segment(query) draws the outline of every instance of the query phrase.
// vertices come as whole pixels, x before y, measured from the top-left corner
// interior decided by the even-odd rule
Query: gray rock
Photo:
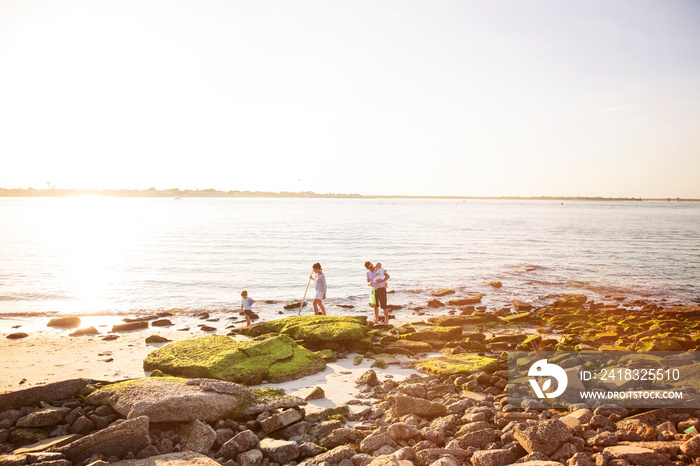
[[[299,464],[299,466],[317,466],[326,463],[333,464],[337,464],[346,459],[350,459],[357,453],[353,447],[349,445],[346,445],[337,447],[332,450],[309,459]]]
[[[616,434],[611,432],[602,432],[588,439],[588,444],[595,447],[600,447],[613,446],[618,444],[618,439]]]
[[[60,447],[67,445],[80,438],[78,435],[67,435],[59,437],[50,438],[37,443],[25,446],[14,450],[13,454],[20,455],[47,451],[52,450],[56,450]]]
[[[405,395],[418,398],[425,398],[427,394],[427,390],[425,386],[421,384],[417,383],[407,383],[399,385],[398,389],[399,392]]]
[[[336,407],[323,409],[323,410],[311,413],[306,413],[305,420],[311,424],[314,424],[325,421],[332,417],[340,415],[348,417],[350,413],[350,408],[346,405]]]
[[[401,416],[408,414],[414,414],[426,418],[431,418],[445,416],[447,413],[447,409],[444,405],[420,398],[413,397],[402,395],[395,396],[396,410],[398,415]]]
[[[372,434],[364,439],[360,444],[360,452],[368,454],[372,454],[380,448],[386,445],[392,446],[392,447],[396,446],[396,443],[392,437],[387,433],[381,433],[377,432]]]
[[[76,337],[74,336],[94,335],[98,335],[99,331],[93,326],[85,328],[79,329],[69,334],[69,336]]]
[[[629,413],[627,409],[616,405],[610,404],[605,405],[601,405],[595,409],[594,414],[597,415],[603,416],[607,418],[612,414],[616,414],[621,418],[627,417]]]
[[[163,327],[175,325],[169,320],[167,319],[159,319],[154,321],[150,323],[152,327]]]
[[[18,455],[14,454],[12,455],[4,455],[0,456],[0,466],[23,466],[27,464],[26,455]]]
[[[65,459],[58,459],[56,460],[52,460],[44,461],[37,463],[32,463],[36,466],[73,466],[73,463]]]
[[[117,324],[112,327],[111,333],[131,331],[136,330],[149,328],[149,323],[146,321],[138,321],[136,322],[132,322],[121,324]]]
[[[75,463],[84,461],[96,453],[100,453],[109,456],[123,457],[130,452],[137,453],[150,444],[149,421],[147,417],[143,416],[134,419],[118,422],[107,428],[90,435],[81,438],[56,450],[62,453],[71,461]]]
[[[262,428],[265,433],[270,433],[290,425],[301,420],[302,416],[300,412],[294,409],[289,409],[270,416],[260,422]]]
[[[700,457],[700,434],[699,436],[695,436],[681,445],[681,451],[685,454],[692,457]]]
[[[596,462],[592,458],[592,457],[584,453],[576,453],[566,462],[567,466],[596,466]]]
[[[94,405],[109,405],[116,411],[128,419],[145,416],[152,422],[190,422],[197,419],[207,422],[218,420],[224,417],[233,410],[243,404],[245,397],[202,390],[201,386],[185,384],[179,379],[167,378],[143,378],[107,386],[87,396],[86,403]]]
[[[598,429],[600,428],[612,432],[616,431],[616,424],[605,416],[595,415],[590,419],[588,427],[591,429]]]
[[[295,459],[299,456],[299,445],[295,442],[291,441],[279,440],[268,438],[260,440],[260,445],[259,447],[265,457],[269,458],[271,462],[282,464],[286,464]]]
[[[281,438],[289,440],[295,437],[299,437],[304,435],[308,432],[309,428],[309,423],[305,421],[301,421],[276,431],[276,435],[279,435]]]
[[[299,458],[307,458],[316,456],[325,453],[326,449],[314,443],[310,442],[304,442],[299,447]]]
[[[70,433],[81,434],[87,434],[97,429],[96,428],[95,424],[89,419],[86,416],[80,415],[71,425],[68,430]]]
[[[557,450],[557,451],[550,455],[549,459],[555,461],[564,462],[575,455],[578,451],[576,447],[571,443],[566,443]]]
[[[375,371],[371,369],[369,369],[361,376],[356,380],[356,384],[366,384],[372,386],[376,386],[380,383],[378,379],[377,375]]]
[[[367,436],[367,434],[350,427],[344,427],[342,428],[336,429],[329,435],[325,437],[321,440],[320,445],[325,448],[331,449],[341,445],[350,444],[354,444],[363,439]]]
[[[35,453],[28,453],[26,456],[27,461],[29,464],[42,463],[40,462],[53,461],[58,460],[65,459],[64,455],[57,452],[39,452]]]
[[[308,432],[311,438],[316,439],[321,439],[329,435],[333,431],[343,426],[343,422],[336,420],[329,421],[325,421],[311,426]]]
[[[48,408],[33,412],[21,418],[17,422],[17,427],[50,427],[58,425],[64,422],[65,416],[72,411],[68,408]]]
[[[218,454],[227,459],[235,459],[238,454],[242,453],[255,448],[259,445],[259,439],[251,430],[246,430],[236,435],[222,446]]]
[[[550,455],[560,448],[561,446],[573,437],[573,435],[566,424],[558,420],[549,419],[540,421],[526,421],[516,426],[513,430],[513,436],[528,453],[539,451],[546,455]]]
[[[80,317],[68,316],[61,317],[53,318],[48,322],[47,327],[66,328],[75,328],[79,327],[81,323]]]
[[[216,441],[217,435],[213,428],[209,425],[198,420],[195,420],[180,427],[179,431],[180,437],[180,442],[182,449],[198,453],[204,454],[208,453]]]
[[[309,400],[320,399],[325,398],[325,394],[324,390],[320,387],[317,386],[312,389],[307,393],[305,394],[303,398],[308,401]]]
[[[659,466],[669,464],[669,460],[650,449],[635,446],[620,445],[607,447],[603,451],[604,454],[608,454],[612,459],[618,459],[625,460],[632,464],[640,466]]]
[[[560,466],[563,464],[562,463],[554,461],[538,460],[532,460],[534,461],[529,461],[521,463],[514,464],[508,466]]]
[[[140,451],[136,456],[137,459],[143,459],[152,457],[157,456],[159,456],[161,453],[156,446],[152,445],[149,445]]]
[[[215,429],[216,435],[216,443],[221,446],[233,438],[234,434],[235,436],[233,429],[228,428]]]
[[[87,384],[87,379],[73,379],[69,380],[42,385],[12,392],[0,393],[0,413],[9,409],[33,405],[42,401],[49,403],[60,400],[66,400],[80,393]]]
[[[476,432],[482,430],[491,428],[493,426],[489,422],[485,421],[475,421],[477,422],[472,422],[462,425],[455,435],[456,437],[464,435],[471,432]]]
[[[261,466],[263,459],[263,453],[257,449],[253,449],[239,454],[237,460],[239,466]]]
[[[474,452],[471,459],[473,466],[504,466],[513,463],[517,458],[511,449],[495,449],[493,450],[482,450]]]
[[[455,458],[450,456],[446,456],[439,459],[431,464],[430,466],[459,466],[462,464]],[[413,465],[413,463],[409,461],[405,460],[403,461],[408,464]]]
[[[199,466],[219,466],[219,463],[203,455],[186,451],[155,456],[144,459],[133,459],[112,463],[111,466]]]
[[[494,429],[484,429],[474,432],[470,432],[455,439],[461,448],[466,449],[470,447],[481,449],[485,448],[489,444],[494,442],[500,438],[500,432]]]
[[[395,423],[389,426],[387,433],[392,437],[397,440],[404,440],[416,437],[420,435],[420,431],[415,427],[409,425],[403,422],[398,422],[400,423]]]

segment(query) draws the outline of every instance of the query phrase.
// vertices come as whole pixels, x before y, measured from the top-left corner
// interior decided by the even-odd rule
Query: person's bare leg
[[[375,324],[379,324],[379,308],[380,307],[376,306],[374,308],[374,313],[375,317],[374,322]]]
[[[388,324],[389,322],[389,313],[387,308],[385,308],[383,309],[384,315],[384,324]]]

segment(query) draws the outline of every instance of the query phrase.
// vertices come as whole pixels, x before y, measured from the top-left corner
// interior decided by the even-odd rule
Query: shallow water
[[[584,293],[599,301],[616,295],[689,304],[700,302],[700,203],[679,203],[440,200],[424,199],[190,198],[176,199],[75,197],[69,198],[0,198],[0,314],[34,313],[125,313],[172,309],[239,309],[241,289],[247,289],[262,317],[275,316],[283,303],[302,299],[313,262],[321,262],[329,285],[327,305],[331,313],[367,312],[364,261],[381,261],[391,276],[389,302],[408,307],[426,305],[428,290],[439,287],[457,288],[459,294],[484,293],[484,306],[497,307],[518,299],[536,303],[549,294]],[[495,290],[484,282],[500,280],[504,287]]]

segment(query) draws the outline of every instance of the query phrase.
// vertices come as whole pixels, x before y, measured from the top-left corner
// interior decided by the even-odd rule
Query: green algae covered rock
[[[278,335],[273,337],[243,342],[237,341],[227,336],[206,336],[172,343],[150,353],[144,361],[143,366],[145,371],[158,370],[171,375],[198,378],[210,378],[250,385],[258,384],[265,380],[275,383],[296,379],[325,370],[326,362],[316,354],[296,344],[287,335]]]
[[[583,306],[588,300],[587,296],[583,295],[568,295],[556,301],[552,304],[552,307],[559,308],[577,308]]]
[[[491,373],[498,369],[499,365],[497,359],[471,354],[456,354],[419,360],[413,363],[415,367],[418,371],[444,378],[454,375],[468,375],[473,373],[482,371]]]
[[[400,336],[399,339],[414,341],[426,341],[430,340],[445,341],[460,340],[462,335],[462,326],[450,327],[444,327],[436,326],[418,330],[412,333],[408,333]]]
[[[425,342],[404,340],[398,340],[382,346],[383,351],[390,354],[399,354],[411,356],[421,353],[434,351],[431,345]]]
[[[305,346],[315,349],[350,349],[367,350],[371,345],[371,340],[368,336],[367,316],[296,316],[287,318],[258,323],[240,330],[240,333],[254,337],[269,334],[286,334],[294,340],[301,341]]]
[[[427,320],[432,324],[445,327],[473,325],[491,322],[495,322],[500,321],[498,317],[491,313],[482,313],[475,315],[452,315],[432,317]]]

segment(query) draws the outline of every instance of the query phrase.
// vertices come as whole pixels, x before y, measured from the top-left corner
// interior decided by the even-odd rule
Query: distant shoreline
[[[177,189],[159,190],[153,188],[145,190],[110,189],[100,190],[52,189],[10,189],[0,188],[0,197],[66,197],[89,196],[116,197],[149,198],[328,198],[351,199],[442,199],[465,200],[532,200],[555,201],[610,201],[665,202],[700,202],[700,199],[664,198],[639,198],[635,197],[627,198],[571,196],[445,196],[393,195],[373,195],[326,193],[302,192],[221,191],[212,189],[196,190],[181,190]]]

